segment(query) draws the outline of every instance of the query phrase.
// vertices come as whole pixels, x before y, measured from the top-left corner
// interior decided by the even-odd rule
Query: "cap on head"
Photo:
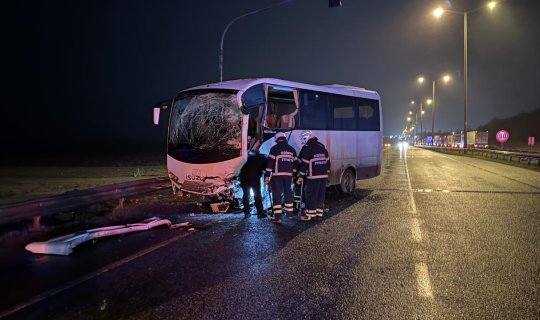
[[[281,138],[286,138],[286,137],[285,133],[281,132],[277,132],[274,137],[274,141],[276,141]]]
[[[302,144],[306,144],[309,140],[315,137],[315,136],[310,130],[306,130],[301,133],[301,140]]]

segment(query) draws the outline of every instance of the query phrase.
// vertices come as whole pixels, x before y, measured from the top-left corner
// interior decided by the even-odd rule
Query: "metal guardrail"
[[[519,164],[526,165],[535,169],[540,168],[540,154],[536,153],[528,153],[507,151],[503,151],[486,149],[466,148],[467,149],[459,148],[438,147],[424,146],[420,146],[422,147],[431,150],[451,154],[457,154],[478,156],[493,159],[506,161]]]
[[[170,187],[170,183],[169,178],[163,177],[128,182],[97,187],[90,189],[70,191],[59,195],[48,197],[34,199],[27,201],[4,205],[0,205],[0,224],[15,222],[26,219],[58,213],[82,207],[101,202],[111,201],[135,195],[161,190]]]

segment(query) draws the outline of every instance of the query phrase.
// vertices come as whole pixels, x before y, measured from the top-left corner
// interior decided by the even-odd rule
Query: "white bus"
[[[154,108],[154,123],[158,125],[160,109],[170,108],[167,156],[167,166],[174,193],[182,195],[195,194],[208,197],[212,200],[233,200],[236,196],[235,180],[251,149],[257,148],[266,155],[273,144],[273,136],[278,132],[284,132],[290,144],[299,152],[301,148],[300,133],[304,130],[310,129],[328,149],[331,161],[331,171],[329,177],[329,186],[336,186],[342,193],[350,193],[355,189],[356,180],[366,179],[378,176],[381,172],[382,152],[382,109],[378,93],[355,87],[340,85],[313,85],[269,78],[257,78],[228,81],[198,86],[181,91],[173,99]]]

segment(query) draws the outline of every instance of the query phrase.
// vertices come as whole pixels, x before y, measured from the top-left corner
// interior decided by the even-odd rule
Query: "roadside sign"
[[[426,144],[428,145],[432,145],[433,143],[433,137],[431,136],[427,136]]]
[[[496,140],[501,143],[502,143],[506,142],[509,138],[509,133],[505,130],[499,130],[496,134]]]
[[[503,143],[507,141],[509,138],[509,133],[505,130],[499,130],[496,134],[496,140],[501,143],[501,149],[503,149]]]
[[[534,136],[530,136],[529,138],[528,136],[528,145],[530,146],[534,146],[535,141],[535,137]]]

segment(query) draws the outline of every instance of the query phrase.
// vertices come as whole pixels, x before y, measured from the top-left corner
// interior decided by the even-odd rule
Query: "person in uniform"
[[[299,177],[297,180],[297,184],[305,183],[305,190],[306,208],[305,213],[301,216],[301,220],[308,221],[315,217],[323,217],[326,187],[329,175],[330,167],[330,163],[329,154],[326,148],[311,131],[307,130],[301,133],[301,140],[304,145],[301,150],[299,160],[300,165],[298,170],[299,172]]]
[[[289,145],[285,134],[281,132],[277,132],[274,138],[276,143],[270,150],[265,175],[265,183],[270,184],[272,195],[272,210],[274,215],[272,222],[277,223],[281,223],[282,211],[282,202],[284,205],[288,218],[293,218],[293,197],[291,187],[292,179],[296,173],[297,157],[295,149]]]
[[[261,184],[260,180],[266,168],[267,158],[256,149],[250,151],[246,162],[241,169],[239,175],[240,183],[243,193],[242,199],[244,216],[247,218],[251,215],[250,204],[250,190],[253,190],[255,207],[259,218],[264,218],[266,215],[263,210],[261,190]]]

